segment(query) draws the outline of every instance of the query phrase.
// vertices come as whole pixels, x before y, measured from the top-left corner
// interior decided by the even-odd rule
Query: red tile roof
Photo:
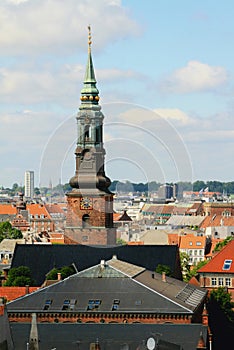
[[[206,237],[204,236],[196,236],[192,234],[187,234],[180,237],[180,243],[179,248],[182,249],[204,249],[206,245]]]
[[[232,240],[218,253],[204,266],[199,269],[198,272],[201,273],[205,272],[226,273],[234,273],[234,240]],[[232,260],[232,264],[231,262],[230,267],[228,270],[224,270],[223,268],[225,260]]]
[[[44,205],[40,204],[28,204],[27,206],[27,210],[29,210],[30,214],[34,216],[37,215],[44,215],[46,217],[51,219],[50,215],[46,209],[46,207]]]
[[[168,234],[168,244],[171,245],[179,245],[180,240],[180,236],[177,234]]]
[[[3,297],[7,299],[7,301],[11,301],[16,299],[27,294],[27,287],[0,287],[0,297]],[[37,290],[40,287],[29,287],[28,292],[31,293]]]
[[[27,204],[27,205],[26,209],[29,210],[30,214],[34,216],[35,215],[43,215],[48,218],[51,219],[50,215],[46,209],[46,208],[44,205],[40,204]],[[0,214],[16,215],[17,212],[16,207],[11,204],[0,204]]]
[[[16,207],[11,204],[0,204],[0,214],[16,215],[17,212]]]
[[[59,204],[45,204],[45,206],[47,210],[50,214],[63,214],[64,216],[65,212],[61,207]]]
[[[227,217],[222,216],[224,215],[214,215],[212,216],[207,216],[202,223],[200,227],[203,228],[211,227],[226,226],[234,226],[234,218],[233,216]]]

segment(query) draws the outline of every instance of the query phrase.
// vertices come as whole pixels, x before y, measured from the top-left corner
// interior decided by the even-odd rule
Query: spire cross
[[[91,34],[91,27],[89,24],[88,29],[88,51],[91,52],[92,37]]]

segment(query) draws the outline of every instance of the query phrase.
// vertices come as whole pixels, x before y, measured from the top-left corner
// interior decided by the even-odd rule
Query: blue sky
[[[92,53],[105,121],[106,172],[112,179],[142,182],[154,180],[158,182],[208,180],[232,181],[234,170],[233,152],[234,146],[234,51],[233,47],[234,29],[233,15],[234,5],[232,1],[215,2],[207,0],[187,1],[148,0],[144,1],[132,0],[121,1],[117,0],[1,0],[0,5],[0,111],[1,133],[0,144],[1,164],[0,185],[11,186],[14,182],[23,183],[25,170],[35,170],[36,186],[49,185],[50,181],[55,185],[61,180],[64,184],[73,176],[75,164],[74,153],[76,138],[76,123],[75,118],[79,105],[79,99],[87,57],[87,25],[92,27]]]

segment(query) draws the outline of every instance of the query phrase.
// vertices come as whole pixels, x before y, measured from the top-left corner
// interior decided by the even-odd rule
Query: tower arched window
[[[86,140],[90,138],[90,125],[85,125],[84,132],[84,139]]]
[[[90,224],[90,216],[88,214],[84,214],[82,217],[82,227],[85,228],[89,226]]]

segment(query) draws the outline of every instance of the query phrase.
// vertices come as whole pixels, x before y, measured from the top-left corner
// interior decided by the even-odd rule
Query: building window
[[[112,309],[112,311],[115,311],[119,309],[120,300],[119,299],[115,299],[113,302]]]
[[[62,305],[62,310],[68,310],[70,306],[70,300],[64,300],[63,307]]]
[[[84,228],[89,227],[90,223],[90,216],[88,214],[84,214],[86,215],[83,215],[82,220],[82,227]]]
[[[217,278],[213,277],[211,279],[211,284],[212,286],[216,286],[217,284]]]
[[[91,299],[93,300],[89,300],[87,309],[88,311],[98,309],[101,304],[101,300],[95,300]]]
[[[49,309],[51,304],[52,304],[52,300],[50,299],[49,299],[45,301],[45,304],[43,309],[46,310],[48,310]]]
[[[189,250],[189,255],[192,256],[192,250]]]
[[[191,242],[190,240],[189,245],[192,246],[192,241]]]
[[[232,260],[230,259],[226,259],[224,262],[223,268],[221,269],[226,270],[230,270],[231,264],[232,264]]]
[[[194,250],[194,254],[196,257],[197,253],[197,250]]]
[[[231,285],[231,278],[225,278],[225,286],[230,287]]]
[[[219,279],[218,277],[218,286],[223,286],[224,284],[224,279],[220,277]]]
[[[203,250],[199,250],[199,255],[203,255]]]
[[[201,242],[199,241],[197,241],[196,244],[197,246],[201,246]]]

